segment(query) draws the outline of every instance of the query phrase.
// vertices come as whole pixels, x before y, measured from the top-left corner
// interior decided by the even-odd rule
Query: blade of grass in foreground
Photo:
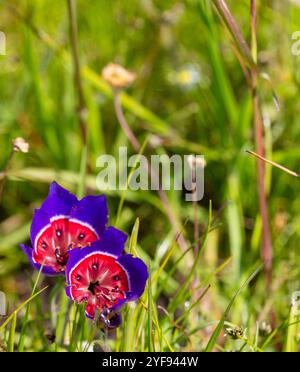
[[[295,307],[293,306],[292,305],[291,309],[288,328],[287,333],[285,348],[285,352],[298,352],[298,340],[299,324],[299,320],[300,316],[295,313]]]
[[[147,342],[148,348],[148,352],[153,352],[154,350],[154,345],[153,338],[154,336],[152,330],[153,321],[152,319],[153,315],[152,302],[152,288],[151,271],[151,267],[149,263],[149,270],[148,289],[148,337]]]
[[[280,324],[276,329],[273,330],[273,331],[266,339],[263,344],[261,348],[264,352],[269,347],[273,339],[281,332],[296,324],[300,324],[300,321],[298,321],[294,323],[289,323],[289,319]]]
[[[29,303],[26,309],[25,315],[22,322],[22,327],[19,341],[18,348],[18,352],[23,352],[24,348],[25,337],[27,329],[29,313],[30,309],[30,303]],[[44,265],[44,263],[43,263],[38,273],[37,278],[34,284],[31,295],[34,295],[39,282]]]
[[[121,215],[122,210],[125,200],[126,196],[126,192],[130,183],[132,177],[134,173],[135,172],[141,156],[142,156],[144,152],[149,141],[149,137],[151,137],[148,135],[145,140],[141,147],[134,165],[131,170],[126,182],[126,187],[124,191],[122,192],[121,197],[118,208],[117,215],[115,223],[115,226],[119,226],[118,225]]]
[[[60,309],[57,317],[56,330],[56,347],[58,351],[59,346],[64,344],[65,329],[68,313],[69,307],[68,309],[69,303],[70,303],[68,298],[65,293],[65,288],[62,288],[61,291],[59,299],[60,303]]]
[[[205,248],[211,228],[212,224],[212,203],[210,200],[209,211],[209,216],[208,223],[205,235],[199,249],[197,256],[195,259],[194,263],[190,270],[189,274],[186,279],[185,281],[179,290],[175,298],[171,303],[168,309],[169,312],[174,312],[177,306],[179,306],[184,300],[184,299],[188,293],[188,288],[198,267],[199,267],[199,263],[202,256],[203,249]]]
[[[129,253],[134,255],[138,257],[136,249],[137,245],[138,236],[139,230],[139,226],[140,222],[139,218],[137,218],[134,225],[130,239],[129,248]]]
[[[217,326],[210,339],[205,350],[207,352],[212,352],[213,349],[216,344],[218,338],[224,326],[225,321],[235,301],[240,294],[246,286],[248,286],[252,281],[258,274],[262,269],[263,268],[263,264],[257,268],[243,284],[235,294],[231,300]]]
[[[17,308],[6,320],[0,327],[0,332],[9,324],[12,319],[13,321],[14,316],[18,314],[25,306],[38,296],[48,288],[48,285],[41,290],[35,294],[30,297]]]
[[[8,346],[8,352],[14,352],[14,347],[15,341],[14,343],[15,338],[16,322],[16,314],[14,311],[9,335]]]
[[[81,160],[79,176],[79,180],[77,194],[77,196],[80,200],[85,194],[86,181],[87,169],[87,165],[88,151],[88,147],[86,143],[83,147],[81,156]]]

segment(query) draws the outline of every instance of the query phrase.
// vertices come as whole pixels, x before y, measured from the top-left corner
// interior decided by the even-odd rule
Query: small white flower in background
[[[187,301],[184,303],[184,307],[187,309],[189,309],[191,305],[190,301]]]
[[[203,73],[201,68],[198,64],[187,63],[175,71],[171,71],[168,75],[168,81],[172,84],[177,86],[184,90],[191,90],[196,87],[199,86],[204,89],[210,85],[210,80],[207,74]]]
[[[173,71],[169,74],[168,79],[171,83],[177,85],[182,88],[185,89],[191,89],[197,85],[199,85],[201,81],[201,77],[199,67],[193,64],[186,64],[176,71]]]
[[[0,316],[6,316],[6,297],[5,293],[4,293],[0,291]]]
[[[103,68],[102,73],[102,77],[114,88],[118,89],[122,88],[126,88],[133,83],[136,78],[136,74],[132,72],[129,71],[120,65],[113,63],[109,64]]]
[[[29,151],[29,143],[27,142],[22,138],[20,137],[18,137],[13,140],[13,150],[16,152],[28,153]]]

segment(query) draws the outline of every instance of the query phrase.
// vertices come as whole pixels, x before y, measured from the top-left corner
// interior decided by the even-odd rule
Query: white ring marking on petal
[[[69,222],[72,222],[80,225],[89,229],[96,235],[97,239],[99,239],[99,236],[95,229],[94,230],[93,226],[88,223],[86,223],[82,221],[75,218],[71,218],[70,217]]]
[[[47,225],[43,228],[40,231],[36,236],[34,243],[34,250],[36,253],[37,255],[37,243],[39,239],[48,228],[51,227],[52,222],[54,222],[61,219],[69,219],[69,216],[65,215],[57,215],[50,218],[50,224]]]
[[[40,238],[44,233],[45,231],[51,227],[51,224],[46,225],[44,228],[43,227],[40,231],[36,236],[34,243],[34,250],[37,255],[37,243]]]
[[[105,253],[101,251],[95,251],[85,256],[78,262],[76,264],[71,270],[69,273],[68,278],[68,284],[71,285],[71,276],[73,272],[83,261],[91,256],[96,255],[100,255],[115,258],[115,259],[118,257],[107,253]],[[73,300],[74,298],[72,292],[72,286],[70,290],[70,291],[72,298]],[[116,261],[117,264],[122,268],[123,268],[120,264]],[[126,274],[127,276],[127,272],[125,270]]]

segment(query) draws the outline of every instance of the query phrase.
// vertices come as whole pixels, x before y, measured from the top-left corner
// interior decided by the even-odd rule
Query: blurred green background
[[[200,231],[204,233],[207,222],[209,200],[212,200],[215,227],[210,234],[198,272],[198,279],[211,274],[227,258],[232,257],[230,264],[218,275],[211,277],[210,297],[197,307],[197,321],[213,321],[221,316],[228,301],[260,260],[261,226],[258,203],[255,160],[245,153],[245,149],[254,149],[254,139],[251,95],[233,48],[231,38],[209,0],[128,0],[77,0],[79,51],[83,71],[82,76],[88,113],[89,146],[87,188],[89,193],[97,192],[95,181],[97,175],[96,158],[105,153],[117,156],[119,147],[125,145],[131,148],[118,123],[114,110],[111,89],[101,78],[101,70],[107,63],[116,62],[137,73],[137,80],[127,91],[123,103],[127,120],[141,143],[149,133],[160,138],[154,149],[148,147],[146,153],[189,154],[204,154],[207,162],[205,173],[205,198],[199,204]],[[13,137],[23,137],[30,143],[29,154],[15,154],[9,169],[0,207],[0,290],[7,292],[10,309],[31,292],[29,264],[18,246],[28,240],[33,208],[38,207],[47,194],[48,186],[54,179],[75,192],[77,187],[82,143],[75,112],[76,100],[74,90],[67,5],[66,1],[33,0],[4,1],[0,1],[0,30],[6,33],[7,50],[5,56],[0,56],[0,169],[5,169],[11,150]],[[299,90],[300,84],[300,56],[292,56],[292,34],[300,29],[300,1],[263,0],[258,2],[258,38],[260,74],[258,89],[264,122],[267,157],[292,169],[299,170],[300,112]],[[267,166],[267,180],[269,215],[274,253],[273,285],[267,294],[263,276],[239,298],[232,314],[232,322],[255,330],[255,321],[271,321],[268,314],[271,308],[279,324],[289,317],[291,293],[300,289],[300,217],[299,180]],[[159,266],[175,234],[156,192],[127,192],[119,227],[130,233],[137,217],[140,217],[139,248],[153,259],[154,269]],[[180,192],[168,192],[172,209],[185,228],[184,234],[187,241],[193,243],[193,209]],[[250,1],[227,1],[246,39],[250,42]],[[160,297],[161,305],[168,304],[187,273],[183,263],[173,275],[173,286]],[[120,198],[120,192],[108,192],[111,220],[114,224]],[[197,349],[206,336],[199,333],[193,347]],[[275,91],[279,102],[279,110],[274,101]],[[191,329],[190,322],[185,329]]]

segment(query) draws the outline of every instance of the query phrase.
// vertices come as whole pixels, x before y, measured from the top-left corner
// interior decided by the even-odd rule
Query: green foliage
[[[78,0],[79,49],[84,93],[87,108],[88,144],[83,148],[76,112],[77,99],[74,89],[67,6],[67,1],[1,0],[0,5],[1,30],[7,34],[7,54],[0,57],[0,170],[4,172],[11,152],[11,139],[22,136],[30,143],[29,154],[15,153],[8,171],[0,209],[0,290],[7,294],[9,317],[0,322],[0,349],[11,351],[85,351],[95,348],[116,351],[278,351],[299,351],[299,318],[291,313],[290,299],[293,292],[300,289],[300,217],[299,180],[277,170],[267,169],[268,206],[274,254],[272,287],[267,291],[263,272],[253,271],[260,260],[261,230],[262,223],[258,205],[256,162],[245,153],[246,149],[255,147],[251,95],[237,55],[234,41],[209,0],[129,0]],[[114,111],[112,90],[101,76],[102,67],[113,60],[138,73],[136,82],[121,95],[122,106],[129,124],[142,145],[141,154],[204,154],[207,162],[205,173],[205,198],[197,205],[201,233],[199,242],[194,241],[194,215],[192,203],[186,203],[181,192],[168,192],[171,209],[183,231],[176,231],[157,193],[145,191],[109,191],[110,222],[130,234],[126,250],[149,262],[150,278],[146,291],[139,301],[123,308],[123,325],[115,332],[107,332],[85,318],[83,308],[70,303],[65,295],[63,280],[50,279],[33,272],[18,245],[28,239],[32,212],[46,196],[49,183],[56,180],[77,194],[96,193],[97,156],[107,153],[117,157],[119,147],[125,145],[134,153],[118,122]],[[300,58],[291,54],[292,33],[300,29],[300,9],[296,2],[275,0],[258,2],[258,56],[261,73],[258,90],[265,126],[267,157],[297,171],[300,157],[298,145],[300,138],[299,116]],[[250,1],[227,1],[246,40],[250,42]],[[246,330],[240,338],[223,337],[223,328],[228,325]],[[198,80],[189,84],[185,78],[192,71],[197,70]],[[185,250],[178,243],[178,232],[183,235],[187,243]],[[263,322],[270,324],[269,334],[262,328]],[[162,139],[153,146],[153,135]]]

